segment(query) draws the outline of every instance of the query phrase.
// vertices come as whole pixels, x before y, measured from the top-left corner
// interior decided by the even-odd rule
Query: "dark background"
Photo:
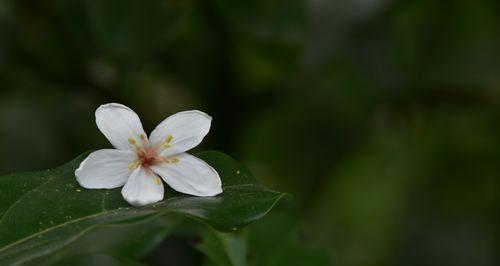
[[[217,149],[232,155],[249,167],[260,181],[273,188],[294,195],[253,227],[266,237],[286,225],[293,229],[289,235],[296,245],[313,251],[308,265],[314,265],[314,258],[328,253],[334,265],[499,265],[500,156],[500,2],[492,0],[453,1],[449,0],[393,1],[387,0],[186,0],[182,1],[68,0],[10,1],[0,1],[0,173],[50,168],[63,164],[87,150],[110,146],[95,126],[94,111],[101,103],[121,102],[139,113],[147,132],[167,116],[181,110],[200,109],[215,117],[212,130],[200,149]],[[165,260],[173,265],[200,264],[202,255],[181,237],[175,236],[168,239],[151,260]],[[267,240],[275,250],[282,240],[277,238]],[[280,251],[293,257],[293,248]]]

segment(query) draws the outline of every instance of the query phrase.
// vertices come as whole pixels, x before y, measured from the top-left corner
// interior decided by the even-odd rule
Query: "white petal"
[[[97,126],[115,148],[122,150],[130,150],[134,151],[135,147],[129,141],[130,138],[134,139],[139,145],[147,145],[147,137],[144,131],[140,120],[137,114],[129,108],[123,105],[115,103],[111,103],[100,106],[95,112]]]
[[[119,187],[124,185],[132,172],[128,168],[129,164],[136,159],[136,154],[130,151],[125,151],[110,149],[105,149],[103,150],[99,150],[92,153],[80,164],[79,168],[75,171],[75,175],[78,182],[82,187],[93,189],[109,189]]]
[[[213,196],[222,193],[222,189],[221,180],[216,170],[202,160],[186,153],[182,153],[175,156],[179,161],[176,163],[162,163],[151,166],[152,170],[163,178],[163,180],[175,190],[187,194],[198,196]]]
[[[150,136],[150,142],[152,146],[159,146],[160,148],[159,152],[163,156],[168,156],[187,151],[198,145],[203,139],[205,135],[209,132],[212,118],[203,112],[194,110],[177,113],[167,118],[158,125],[153,131]],[[170,136],[172,137],[171,142],[167,143],[170,147],[165,150],[162,144]]]
[[[124,199],[132,205],[137,206],[142,206],[160,201],[164,198],[164,189],[163,184],[160,178],[155,174],[149,170],[142,167],[138,167],[138,168],[134,170],[129,179],[123,188],[121,192]]]

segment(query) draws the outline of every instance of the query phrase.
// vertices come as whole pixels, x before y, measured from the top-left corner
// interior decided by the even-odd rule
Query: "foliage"
[[[222,231],[233,231],[264,216],[284,194],[272,191],[258,184],[248,171],[228,156],[217,152],[205,152],[198,155],[217,169],[223,181],[223,195],[216,197],[191,197],[170,191],[162,202],[140,208],[130,207],[122,198],[119,188],[111,190],[89,190],[79,187],[74,176],[74,171],[87,154],[82,155],[70,163],[57,169],[40,172],[7,175],[0,178],[1,195],[0,200],[0,263],[5,265],[26,263],[39,265],[61,263],[69,258],[76,258],[94,254],[106,257],[91,257],[96,260],[133,259],[137,260],[142,257],[156,245],[185,217],[196,219]]]

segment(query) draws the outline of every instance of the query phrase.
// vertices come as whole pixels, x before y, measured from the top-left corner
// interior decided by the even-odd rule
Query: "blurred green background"
[[[291,193],[292,197],[279,205],[270,215],[248,229],[251,260],[259,265],[320,265],[327,258],[336,265],[500,265],[500,260],[500,62],[500,2],[493,0],[422,0],[418,1],[364,0],[166,0],[160,1],[106,0],[1,0],[0,6],[0,173],[52,168],[68,161],[87,150],[110,146],[94,124],[94,111],[101,103],[118,102],[130,106],[141,116],[146,132],[173,112],[190,109],[201,109],[214,117],[212,130],[200,149],[217,149],[232,155],[250,168],[258,179],[274,189]],[[160,265],[200,265],[204,256],[181,234],[169,237],[147,261]],[[267,256],[275,259],[260,263]]]

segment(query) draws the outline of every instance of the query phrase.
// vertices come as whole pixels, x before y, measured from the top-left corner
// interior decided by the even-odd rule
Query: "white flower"
[[[164,198],[164,187],[161,179],[178,192],[198,196],[213,196],[222,193],[221,180],[216,170],[200,159],[186,153],[189,150],[198,145],[209,131],[211,123],[211,117],[204,113],[196,110],[180,112],[167,118],[156,127],[148,138],[144,131],[140,120],[136,113],[129,108],[121,104],[111,103],[99,107],[96,111],[96,122],[99,129],[116,149],[104,149],[91,153],[81,164],[75,172],[77,180],[81,186],[91,189],[110,189],[124,186],[121,192],[125,200],[135,206],[141,206],[160,201]]]

